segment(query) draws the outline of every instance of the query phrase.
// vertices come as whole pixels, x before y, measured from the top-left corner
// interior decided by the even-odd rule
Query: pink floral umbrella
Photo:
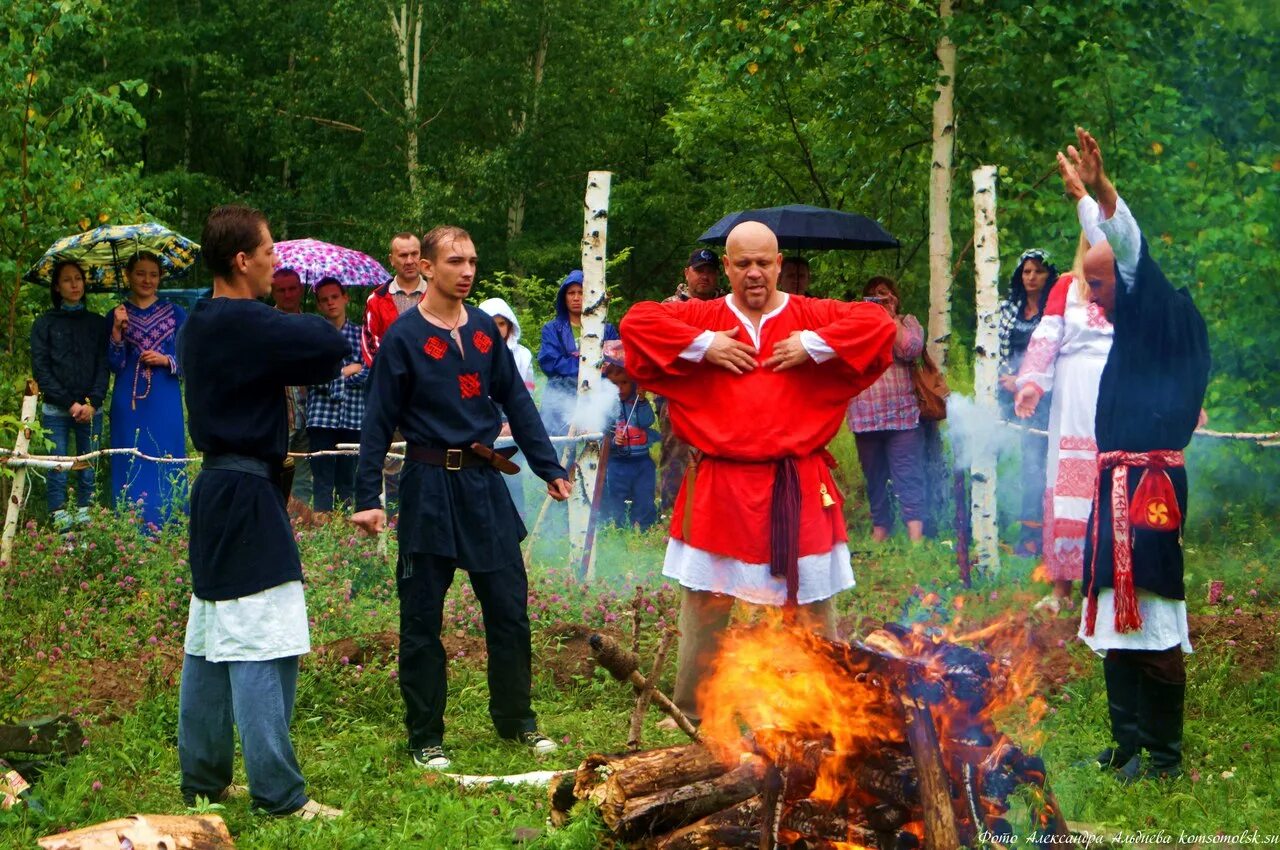
[[[373,287],[385,283],[392,275],[378,262],[367,254],[348,248],[312,239],[296,239],[276,243],[276,269],[287,268],[296,272],[305,284],[313,286],[323,279],[333,277],[346,286],[358,286]]]

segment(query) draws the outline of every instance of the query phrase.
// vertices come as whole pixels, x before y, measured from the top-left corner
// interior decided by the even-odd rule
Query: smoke
[[[589,383],[586,392],[572,395],[543,387],[540,407],[544,421],[568,421],[576,433],[595,433],[604,431],[619,400],[618,387],[601,375]]]
[[[964,469],[970,467],[976,459],[984,457],[998,457],[1018,450],[1023,431],[1004,422],[997,407],[980,405],[973,398],[953,392],[947,399],[947,412],[948,436],[951,443],[954,469]]]

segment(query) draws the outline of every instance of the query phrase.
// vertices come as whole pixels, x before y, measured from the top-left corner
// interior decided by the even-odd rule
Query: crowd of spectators
[[[87,454],[100,446],[109,377],[115,375],[111,397],[109,446],[138,452],[111,456],[110,496],[136,507],[147,527],[158,528],[186,505],[186,476],[181,464],[166,461],[186,456],[181,380],[175,345],[186,315],[181,307],[158,296],[163,267],[157,256],[141,251],[127,262],[128,294],[105,318],[85,308],[86,272],[76,262],[61,262],[52,270],[51,309],[37,319],[31,333],[33,372],[43,392],[42,421],[53,454]],[[404,231],[391,238],[388,258],[395,276],[366,296],[362,323],[350,320],[350,294],[343,282],[330,276],[308,286],[293,268],[275,270],[270,299],[280,312],[301,314],[305,302],[343,334],[350,348],[339,375],[329,383],[287,389],[293,499],[317,513],[349,508],[354,499],[356,457],[337,448],[359,442],[368,373],[383,337],[394,321],[418,304],[426,290],[418,236]],[[873,540],[886,540],[893,530],[895,509],[910,541],[923,537],[927,512],[926,440],[912,378],[926,341],[918,319],[900,310],[901,297],[895,280],[880,275],[867,280],[860,297],[885,309],[897,327],[892,366],[848,406],[846,418],[865,480]],[[1108,339],[1106,321],[1087,314],[1087,300],[1071,288],[1080,276],[1059,275],[1045,251],[1030,249],[1020,256],[1000,311],[999,399],[1003,415],[1012,420],[1019,390],[1029,385],[1050,398],[1035,399],[1029,424],[1037,430],[1074,433],[1083,419],[1051,394],[1057,355],[1070,368],[1075,347],[1062,339],[1075,331]],[[617,329],[606,323],[604,378],[618,390],[618,400],[603,423],[609,445],[601,520],[644,530],[671,512],[692,449],[674,434],[661,396],[649,397],[628,374]],[[582,271],[574,269],[563,277],[555,298],[555,317],[541,328],[536,353],[524,345],[516,312],[500,297],[478,305],[495,320],[530,392],[544,375],[539,409],[550,436],[569,435],[577,398],[584,297]],[[1019,512],[1022,551],[1032,555],[1042,549],[1065,593],[1078,574],[1079,518],[1055,481],[1066,461],[1046,437],[1027,432],[1022,439]],[[89,463],[71,474],[52,472],[48,479],[48,509],[56,524],[68,528],[93,500],[95,466]],[[692,251],[670,302],[722,298],[721,257],[709,248]],[[806,297],[812,283],[809,262],[800,256],[785,256],[777,287],[788,295]],[[399,462],[389,458],[383,471],[389,508],[395,510]],[[506,480],[517,511],[525,516],[524,474]],[[74,483],[76,508],[68,508],[68,483]],[[1052,317],[1044,332],[1038,330],[1045,315]]]

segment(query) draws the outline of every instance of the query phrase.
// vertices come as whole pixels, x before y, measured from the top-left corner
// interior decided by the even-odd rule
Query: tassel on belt
[[[1137,526],[1173,532],[1182,524],[1175,494],[1166,469],[1184,466],[1184,453],[1176,450],[1156,450],[1147,452],[1112,451],[1099,453],[1097,459],[1099,473],[1095,487],[1093,519],[1093,554],[1091,564],[1091,580],[1087,599],[1085,635],[1094,635],[1097,612],[1097,556],[1102,474],[1109,469],[1112,477],[1111,504],[1113,543],[1113,588],[1115,600],[1115,630],[1121,633],[1138,630],[1143,626],[1134,584],[1132,526]],[[1146,472],[1135,491],[1135,507],[1141,509],[1139,521],[1132,520],[1127,474],[1130,468],[1143,468],[1157,472],[1149,489]]]

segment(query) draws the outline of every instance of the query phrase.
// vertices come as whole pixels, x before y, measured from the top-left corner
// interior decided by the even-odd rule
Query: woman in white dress
[[[1053,594],[1041,603],[1052,611],[1072,603],[1072,583],[1082,578],[1085,531],[1095,487],[1097,446],[1093,432],[1099,383],[1111,347],[1113,330],[1103,311],[1088,299],[1087,288],[1080,266],[1089,244],[1106,238],[1095,226],[1101,212],[1079,211],[1084,226],[1072,271],[1061,276],[1051,291],[1043,317],[1030,342],[1017,378],[1016,414],[1023,418],[1031,417],[1044,394],[1053,391],[1050,412],[1043,532],[1043,547],[1046,569],[1054,585]]]

